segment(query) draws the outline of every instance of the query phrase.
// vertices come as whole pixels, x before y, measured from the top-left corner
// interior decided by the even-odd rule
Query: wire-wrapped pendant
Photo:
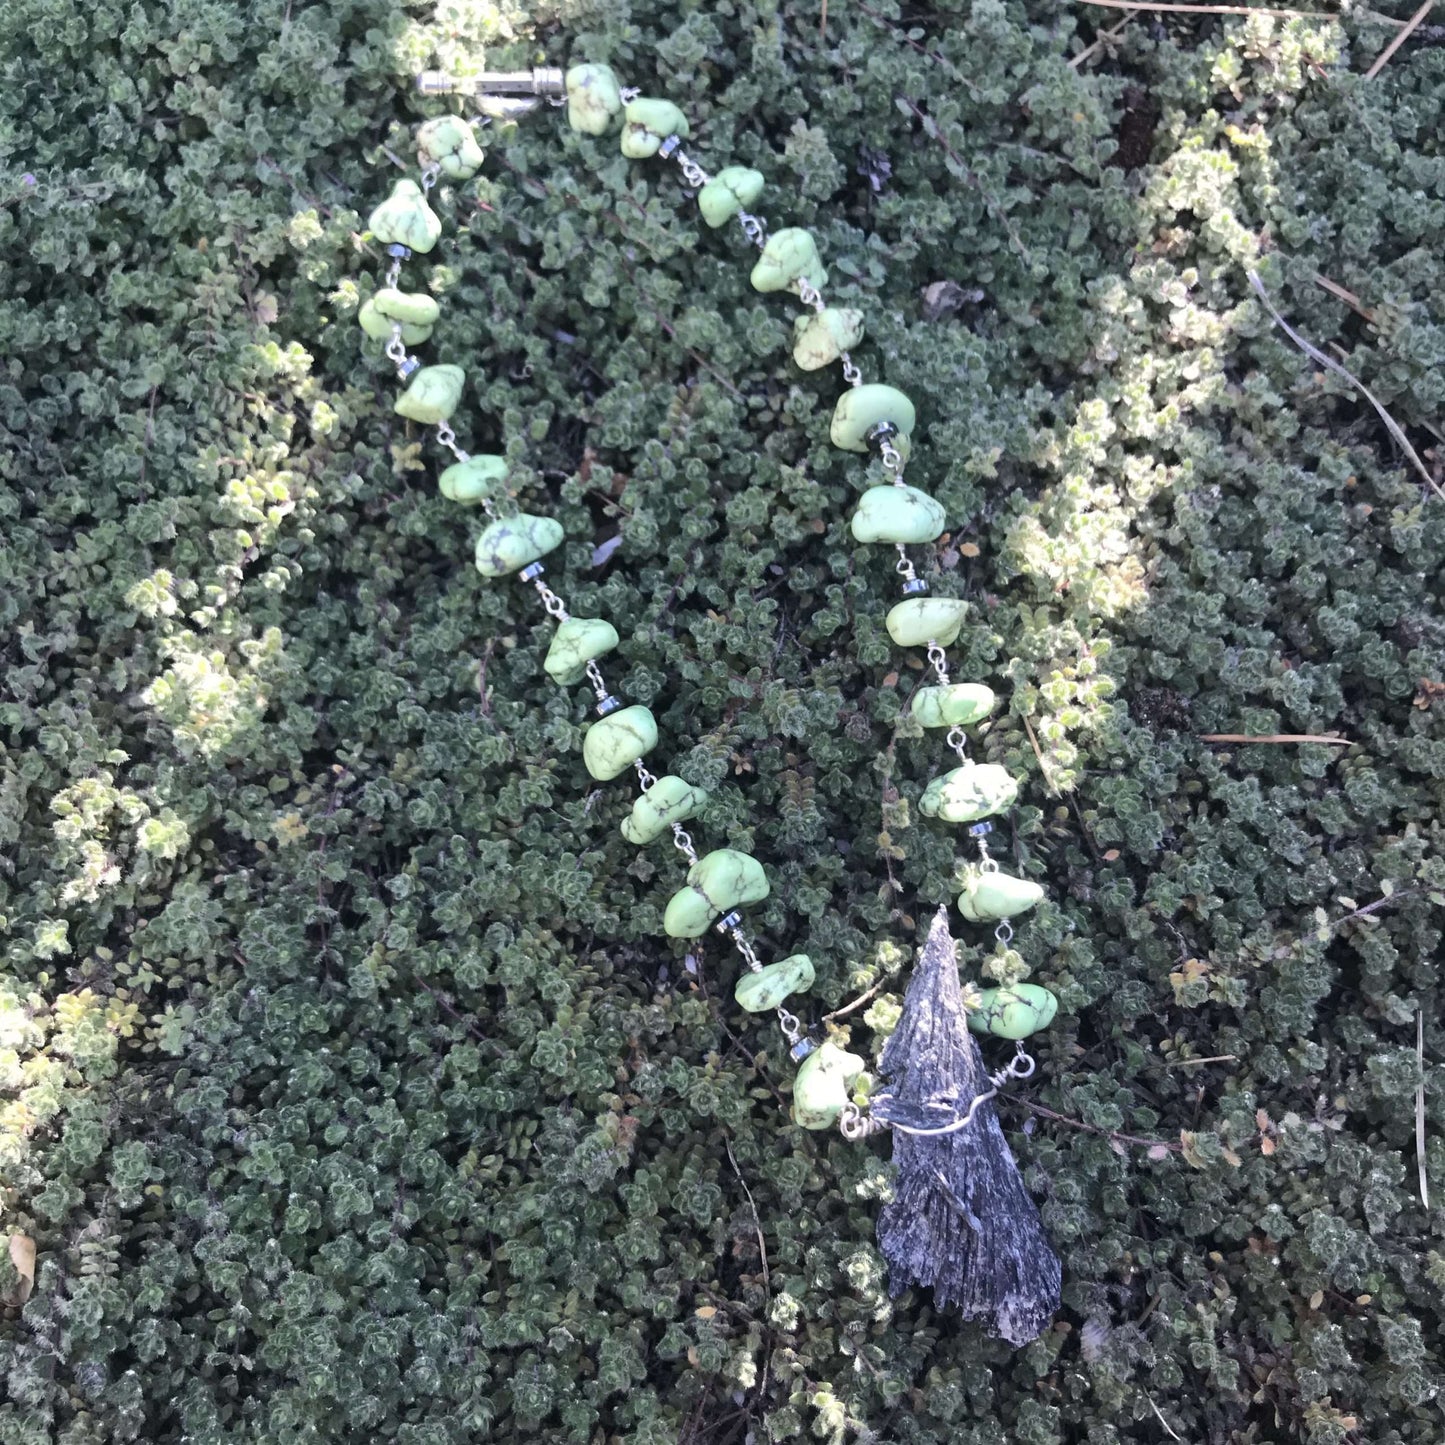
[[[1044,1329],[1060,1304],[1061,1268],[999,1125],[992,1099],[995,1090],[967,1024],[954,947],[944,908],[935,917],[905,996],[900,1022],[883,1050],[878,1069],[888,1082],[872,1102],[871,1115],[892,1124],[897,1175],[893,1199],[880,1212],[876,1237],[890,1268],[889,1289],[896,1296],[914,1284],[931,1287],[938,1307],[956,1304],[965,1318],[980,1320],[990,1332],[1018,1346],[1031,1341]],[[954,1126],[969,1115],[967,1126]]]

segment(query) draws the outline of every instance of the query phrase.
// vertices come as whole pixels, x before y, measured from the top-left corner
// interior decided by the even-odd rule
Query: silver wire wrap
[[[939,684],[946,687],[950,682],[947,666],[947,657],[944,648],[935,641],[930,640],[927,647],[927,655],[929,663],[933,666]]]
[[[884,439],[880,445],[880,457],[885,470],[893,474],[894,483],[900,485],[904,464],[903,458],[890,439]]]
[[[1003,1087],[1013,1080],[1027,1079],[1035,1072],[1036,1063],[1018,1042],[1015,1054],[1008,1064],[990,1076],[991,1089],[974,1098],[966,1112],[948,1124],[932,1128],[924,1128],[896,1123],[889,1124],[864,1116],[856,1105],[846,1105],[840,1117],[840,1129],[847,1138],[859,1138],[883,1128],[892,1128],[899,1132],[918,1137],[940,1137],[959,1132],[970,1124],[978,1110],[983,1104],[995,1098]],[[849,1133],[850,1124],[857,1132]]]
[[[546,583],[538,579],[533,584],[538,592],[547,613],[556,620],[560,622],[569,620],[570,614],[563,601]]]
[[[708,172],[690,158],[686,153],[679,149],[674,152],[672,157],[679,166],[688,185],[696,189],[700,189],[712,179]]]
[[[901,543],[895,544],[899,555],[899,560],[895,565],[895,571],[907,581],[916,581],[916,573],[914,565],[907,553],[905,545]]]
[[[421,172],[420,183],[424,194],[436,186],[441,175],[441,169],[439,165],[431,164],[423,168]]]
[[[633,763],[638,774],[640,790],[645,793],[657,783],[658,779],[639,758]]]
[[[765,246],[767,239],[767,233],[766,226],[762,219],[745,212],[739,212],[737,218],[748,240],[760,250]]]
[[[750,970],[757,972],[762,970],[763,966],[753,946],[739,926],[735,926],[728,931],[735,946],[741,954]]]
[[[954,749],[962,761],[967,761],[967,732],[960,726],[953,726],[946,735],[946,744]]]
[[[384,287],[389,288],[394,288],[399,280],[402,267],[402,258],[394,257],[389,266],[384,279]]]
[[[674,836],[674,846],[680,851],[694,864],[698,862],[698,855],[691,836],[680,824],[674,823],[672,829]]]
[[[593,688],[598,701],[601,702],[609,696],[609,691],[600,669],[594,660],[589,660],[585,666],[586,675]]]

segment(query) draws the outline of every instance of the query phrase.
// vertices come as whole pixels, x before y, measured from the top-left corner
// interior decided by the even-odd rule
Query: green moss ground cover
[[[757,1441],[1437,1443],[1444,1435],[1445,1039],[1434,972],[1441,937],[1445,514],[1366,404],[1271,325],[1246,277],[1374,391],[1437,471],[1445,406],[1445,50],[1428,28],[1367,81],[1391,28],[1372,18],[1141,17],[1070,65],[1115,13],[1031,1],[817,7],[759,0],[571,7],[10,0],[3,27],[0,360],[0,1209],[39,1249],[33,1293],[0,1321],[0,1441]],[[735,963],[711,942],[692,963],[659,936],[675,855],[622,842],[626,789],[591,785],[578,756],[586,696],[541,674],[546,639],[522,593],[473,572],[471,519],[435,493],[434,457],[389,407],[395,384],[354,321],[382,266],[363,219],[410,160],[416,69],[595,59],[686,105],[704,164],[754,164],[770,178],[763,214],[816,229],[837,301],[866,311],[865,371],[910,392],[921,416],[911,478],[957,521],[937,560],[974,608],[954,668],[1007,698],[975,749],[1025,782],[995,853],[1049,890],[1017,944],[1063,1004],[1032,1083],[1002,1113],[1065,1267],[1065,1311],[1041,1341],[1015,1354],[910,1296],[889,1301],[871,1236],[887,1151],[790,1126],[783,1050],[730,1004]],[[487,170],[446,199],[447,237],[417,275],[443,302],[432,356],[468,369],[462,443],[510,456],[528,504],[566,523],[553,585],[624,634],[608,676],[658,715],[672,766],[716,797],[699,835],[765,858],[774,892],[751,916],[771,949],[814,957],[817,1012],[880,991],[838,1024],[869,1053],[892,1017],[920,920],[951,893],[956,841],[914,808],[939,753],[902,714],[917,681],[882,631],[892,573],[845,529],[864,468],[826,443],[836,376],[799,374],[788,359],[789,303],[748,293],[742,243],[700,229],[663,167],[631,163],[547,113],[492,130]],[[1429,1209],[1418,1197],[1416,1019],[1422,1016]],[[1206,742],[1235,734],[1341,734],[1350,746]]]

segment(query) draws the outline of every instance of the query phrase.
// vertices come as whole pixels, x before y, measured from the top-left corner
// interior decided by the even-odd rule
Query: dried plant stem
[[[1197,735],[1201,741],[1237,744],[1294,744],[1313,743],[1353,746],[1352,740],[1334,735],[1292,734],[1251,735],[1227,733]]]
[[[1304,18],[1337,21],[1343,17],[1335,13],[1272,8],[1257,6],[1237,6],[1213,4],[1169,3],[1140,3],[1136,0],[1083,0],[1084,4],[1097,7],[1140,12],[1162,12],[1237,15],[1265,15],[1288,18]],[[1383,24],[1402,25],[1409,23],[1371,12],[1369,18]]]
[[[1178,1141],[1145,1138],[1126,1133],[1108,1130],[1058,1113],[1045,1107],[1017,1097],[1007,1097],[999,1101],[1050,1119],[1076,1129],[1092,1133],[1120,1143],[1150,1148],[1162,1148],[1176,1154],[1182,1150],[1182,1144]]]
[[[1370,79],[1376,77],[1406,40],[1423,22],[1435,4],[1435,0],[1424,0],[1417,10],[1406,22],[1367,71],[1365,78]]]
[[[1417,1065],[1419,1076],[1416,1098],[1416,1140],[1419,1189],[1422,1206],[1428,1210],[1429,1204],[1426,1164],[1426,1133],[1423,1008],[1417,1011]]]
[[[1387,429],[1423,479],[1444,500],[1445,491],[1427,469],[1399,425],[1369,389],[1342,365],[1308,342],[1290,327],[1273,305],[1257,272],[1251,270],[1247,274],[1253,288],[1271,317],[1297,347],[1313,360],[1344,378],[1367,399],[1380,417]],[[1100,0],[1088,0],[1088,3],[1100,3]]]
[[[1092,42],[1080,53],[1069,60],[1068,64],[1073,68],[1077,69],[1112,40],[1118,38],[1131,22],[1133,15],[1126,15],[1124,19],[1108,30],[1100,32]]]

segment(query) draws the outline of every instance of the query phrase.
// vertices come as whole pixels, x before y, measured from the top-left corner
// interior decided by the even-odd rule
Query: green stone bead
[[[478,537],[475,547],[475,566],[484,577],[495,578],[511,575],[555,549],[563,539],[563,528],[555,519],[522,513],[493,520]]]
[[[754,1013],[770,1012],[776,1009],[792,994],[806,992],[812,985],[815,975],[810,958],[804,954],[798,954],[744,975],[735,986],[735,1000],[743,1010]]]
[[[639,98],[627,103],[624,112],[625,123],[621,139],[622,155],[639,160],[655,155],[665,139],[673,134],[686,139],[690,133],[687,120],[679,108],[670,101],[645,98]]]
[[[903,436],[911,436],[916,422],[915,408],[907,396],[895,388],[883,384],[873,383],[847,388],[837,402],[829,434],[834,445],[844,449],[860,452],[868,451],[867,434],[880,423],[892,423]]]
[[[447,499],[465,505],[473,505],[495,496],[504,489],[509,469],[503,457],[492,455],[476,455],[463,462],[455,463],[444,470],[439,476],[439,490]]]
[[[865,543],[918,544],[934,541],[943,533],[946,517],[942,505],[922,491],[910,486],[886,484],[866,489],[852,518],[851,527],[855,540]]]
[[[633,705],[601,719],[589,728],[583,739],[583,756],[586,767],[593,778],[599,781],[607,781],[619,775],[656,746],[658,736],[656,722],[648,708],[638,705]]]
[[[715,917],[743,904],[760,901],[769,895],[769,885],[763,867],[751,856],[733,849],[720,849],[709,853],[692,866],[687,875],[687,886],[675,893],[664,913],[664,931],[671,937],[691,938],[702,935]]]
[[[447,115],[424,122],[417,133],[417,157],[423,168],[435,164],[448,179],[465,181],[481,170],[485,157],[469,123],[460,117]]]
[[[433,248],[441,233],[441,221],[429,207],[423,193],[417,183],[408,179],[397,181],[390,197],[372,212],[367,226],[374,238],[383,245],[400,244],[424,255]]]
[[[434,365],[421,368],[414,373],[406,389],[394,404],[394,410],[399,414],[426,425],[434,425],[450,418],[460,401],[465,379],[464,369],[453,365]]]
[[[702,187],[698,194],[698,203],[703,219],[709,227],[718,228],[742,211],[749,209],[761,196],[765,183],[763,173],[746,167],[731,166],[725,168]]]
[[[1044,896],[1044,888],[1031,880],[1020,879],[997,871],[985,872],[974,866],[969,869],[958,903],[959,912],[972,922],[997,921],[1019,915],[1034,907]]]
[[[651,842],[668,830],[694,816],[705,805],[708,796],[705,791],[674,775],[667,775],[660,778],[634,802],[631,815],[621,823],[621,832],[626,840],[638,846]]]
[[[1014,802],[1018,793],[1018,783],[1000,765],[969,762],[929,782],[919,802],[919,810],[924,815],[955,823],[972,822],[1001,812]]]
[[[381,288],[360,307],[358,319],[363,331],[375,340],[390,341],[396,325],[401,324],[401,340],[408,346],[427,341],[439,316],[439,305],[433,297],[418,293],[406,293],[394,288]]]
[[[598,64],[580,64],[569,69],[564,78],[569,126],[580,133],[601,136],[607,132],[624,108],[616,75],[609,66]]]
[[[554,636],[543,665],[549,676],[560,685],[569,686],[579,682],[586,674],[586,664],[616,648],[620,639],[615,627],[607,620],[570,618],[561,622]]]
[[[794,288],[799,280],[806,280],[819,291],[826,284],[827,276],[811,233],[802,228],[793,227],[776,231],[768,239],[750,277],[752,287],[761,292],[771,292]]]
[[[848,1102],[851,1088],[865,1068],[865,1060],[828,1041],[824,1043],[802,1062],[794,1081],[792,1114],[795,1123],[806,1129],[819,1130],[833,1127]]]
[[[919,688],[912,696],[910,711],[924,728],[942,728],[971,725],[988,716],[996,705],[996,697],[992,690],[984,685],[964,683]]]
[[[1005,987],[991,988],[983,991],[979,1007],[968,1013],[967,1023],[971,1031],[1012,1040],[1020,1040],[1047,1027],[1057,1014],[1058,1000],[1049,990],[1039,985],[1020,983]]]
[[[829,365],[861,342],[864,332],[863,313],[857,309],[825,307],[822,311],[803,313],[794,320],[794,359],[800,369],[812,371]]]
[[[921,646],[933,641],[944,647],[956,640],[969,606],[963,600],[943,598],[911,598],[896,604],[886,616],[886,627],[894,642],[900,646]]]

